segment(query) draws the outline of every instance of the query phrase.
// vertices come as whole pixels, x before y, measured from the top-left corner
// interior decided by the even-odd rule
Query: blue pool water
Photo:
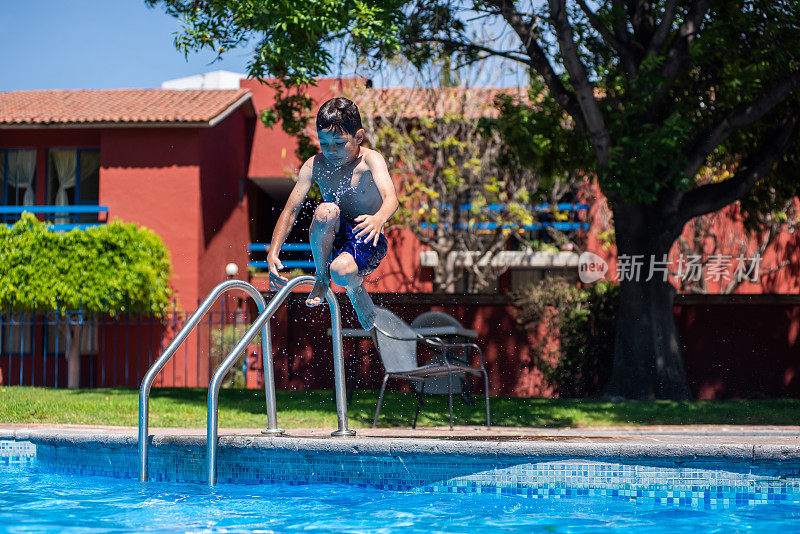
[[[33,461],[28,465],[0,465],[0,532],[22,533],[81,532],[91,533],[112,532],[333,532],[356,533],[411,532],[460,532],[473,534],[503,532],[585,533],[590,532],[694,532],[794,532],[800,530],[800,504],[778,503],[723,507],[719,509],[693,508],[691,504],[668,505],[606,497],[571,496],[566,498],[533,499],[512,495],[415,493],[379,490],[339,484],[284,485],[274,484],[240,486],[222,484],[212,489],[204,485],[156,482],[140,483],[134,480],[89,476],[60,475],[47,472]]]

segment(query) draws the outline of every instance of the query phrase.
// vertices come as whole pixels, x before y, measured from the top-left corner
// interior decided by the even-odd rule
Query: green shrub
[[[590,397],[599,395],[610,377],[613,361],[615,324],[619,297],[618,284],[602,281],[582,289],[565,280],[556,278],[534,285],[515,296],[514,303],[517,309],[517,319],[522,328],[528,331],[546,325],[544,337],[533,348],[532,364],[542,372],[546,380],[561,397]]]
[[[62,233],[52,232],[32,214],[26,212],[12,227],[0,224],[0,307],[12,306],[21,310],[32,310],[35,304],[37,310],[82,310],[113,314],[127,312],[164,312],[168,309],[171,292],[169,285],[171,266],[167,249],[162,240],[154,232],[130,223],[115,221],[105,225]]]
[[[76,310],[114,315],[127,312],[164,314],[168,310],[171,291],[169,284],[171,266],[167,249],[162,240],[153,232],[133,224],[115,221],[105,225],[62,233],[52,232],[31,213],[25,212],[13,226],[0,225],[0,309],[12,307],[18,311],[61,312]],[[80,376],[80,343],[69,343],[67,348],[68,372],[68,388],[78,388]],[[79,339],[80,332],[78,323],[68,322],[59,325],[66,339]]]

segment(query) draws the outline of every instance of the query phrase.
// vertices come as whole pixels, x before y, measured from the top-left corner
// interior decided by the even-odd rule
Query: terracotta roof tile
[[[500,88],[481,87],[469,88],[458,87],[431,89],[415,89],[397,87],[384,89],[364,88],[355,89],[347,96],[355,101],[361,113],[387,117],[400,115],[407,119],[420,116],[439,117],[448,114],[459,114],[467,118],[496,117],[498,113],[494,103],[496,97],[502,95],[511,96],[514,100],[529,103],[527,89],[522,87]]]
[[[105,124],[159,124],[208,123],[225,112],[238,102],[243,103],[249,93],[247,89],[231,90],[177,90],[155,89],[115,89],[111,90],[49,90],[0,92],[0,127],[12,125],[82,125]]]

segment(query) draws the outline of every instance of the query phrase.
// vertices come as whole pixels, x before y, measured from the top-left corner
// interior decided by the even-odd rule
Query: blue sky
[[[173,33],[180,29],[179,21],[165,14],[161,7],[149,9],[142,0],[0,0],[0,49],[3,55],[0,73],[0,91],[55,89],[156,88],[166,80],[223,69],[245,74],[249,53],[244,49],[230,51],[220,62],[212,63],[216,56],[208,51],[192,54],[187,59],[174,48]],[[478,84],[515,85],[527,83],[524,74],[516,66],[501,75],[488,75]],[[371,75],[377,86],[407,84],[409,80],[390,70]],[[348,76],[347,72],[338,71],[333,74]]]
[[[180,28],[179,22],[163,13],[160,8],[149,9],[142,0],[3,0],[0,10],[0,49],[3,55],[0,91],[43,89],[66,89],[147,88],[158,87],[166,80],[221,69],[245,73],[248,54],[243,50],[230,52],[222,62],[209,64],[215,56],[208,52],[189,56],[188,62],[174,47],[172,34]]]

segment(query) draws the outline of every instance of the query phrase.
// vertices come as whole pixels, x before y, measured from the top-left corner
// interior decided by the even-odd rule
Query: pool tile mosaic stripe
[[[294,485],[317,483],[342,483],[382,489],[420,492],[516,495],[536,499],[564,499],[582,496],[598,496],[629,501],[707,508],[780,503],[800,503],[800,461],[759,462],[685,461],[668,462],[660,461],[620,462],[549,458],[497,456],[493,457],[388,452],[384,453],[309,450],[275,447],[221,446],[219,450],[218,483],[246,484],[284,483]],[[39,443],[35,448],[16,443],[17,449],[5,448],[0,449],[21,451],[20,455],[36,454],[38,467],[65,474],[94,475],[138,479],[138,460],[136,447],[84,442],[79,444]],[[150,448],[149,474],[152,481],[206,483],[205,448],[200,446],[162,444]]]
[[[32,465],[36,460],[36,446],[29,442],[0,441],[0,466],[5,465]]]

